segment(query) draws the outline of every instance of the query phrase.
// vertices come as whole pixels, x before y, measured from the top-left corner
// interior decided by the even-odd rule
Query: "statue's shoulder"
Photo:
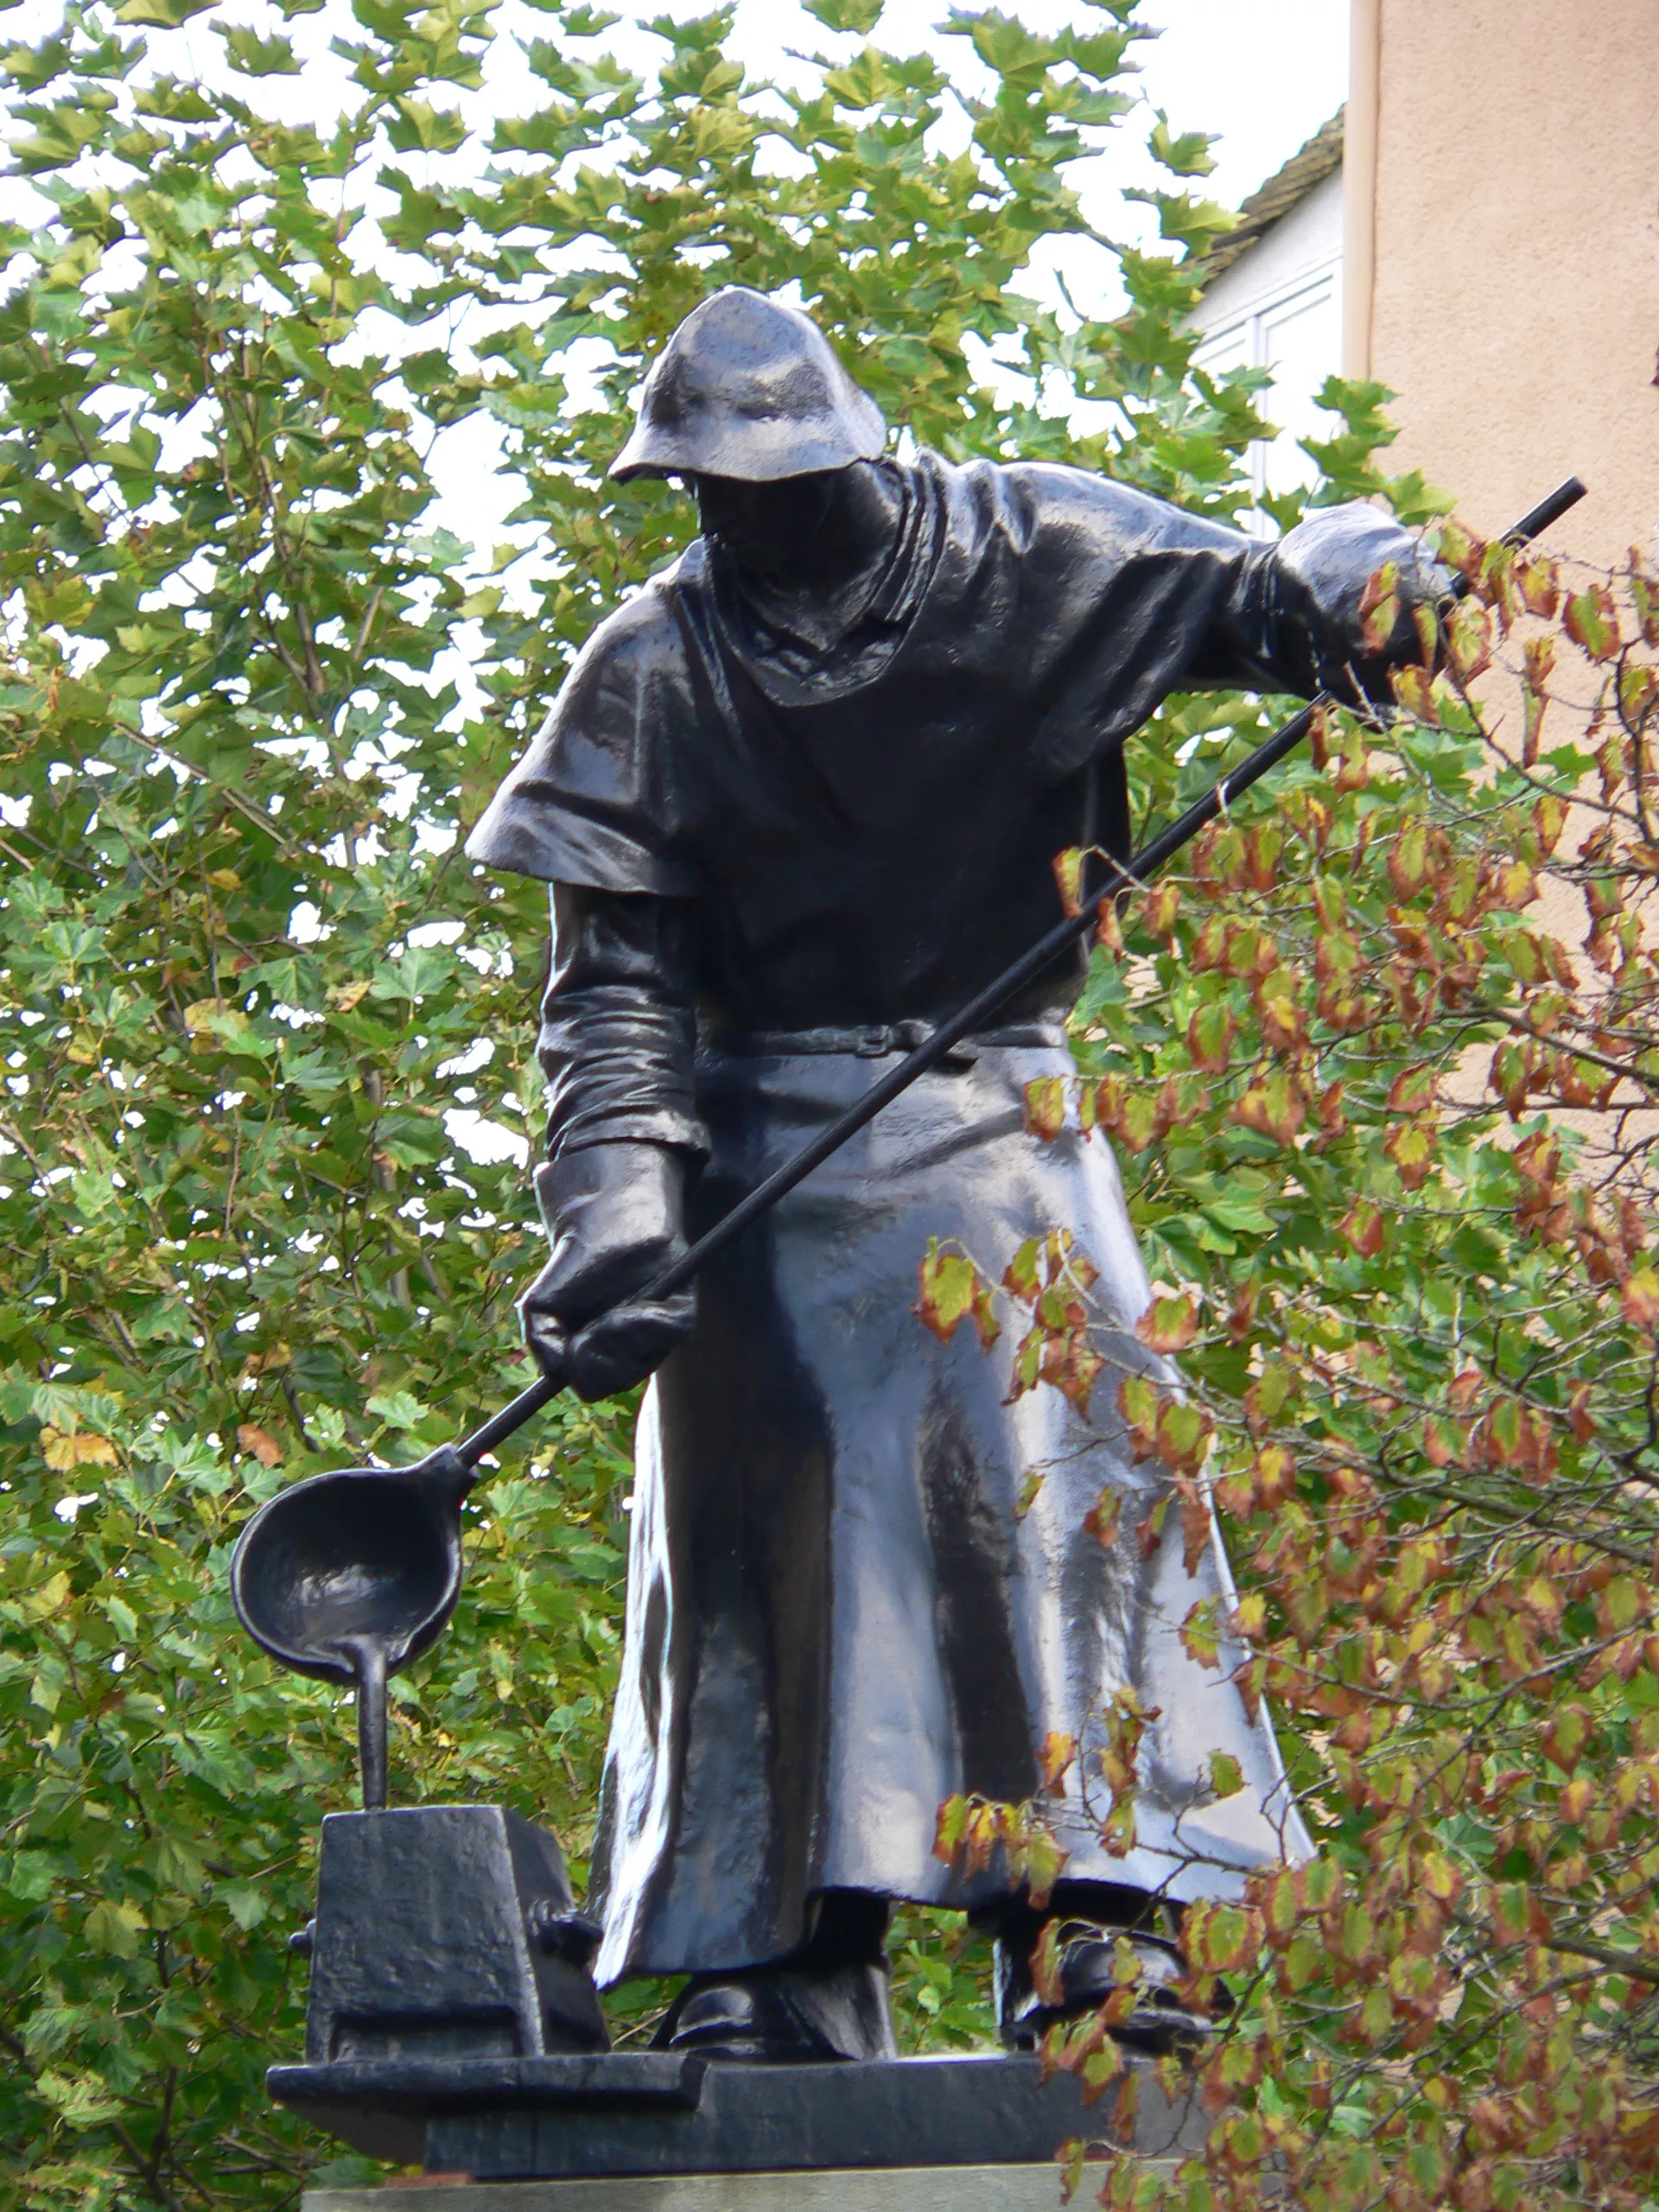
[[[602,674],[614,680],[629,677],[668,676],[683,670],[687,652],[681,612],[689,556],[683,556],[629,593],[591,632],[571,671],[572,683]],[[694,573],[701,564],[691,563]]]
[[[929,452],[918,456],[917,465],[934,480],[947,501],[963,512],[973,512],[982,527],[996,528],[1026,543],[1052,530],[1106,536],[1121,542],[1155,535],[1166,518],[1175,518],[1178,512],[1161,500],[1100,474],[1066,463],[1045,461],[997,461],[978,459],[956,464]]]

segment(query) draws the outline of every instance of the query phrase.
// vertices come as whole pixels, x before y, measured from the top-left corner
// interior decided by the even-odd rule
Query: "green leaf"
[[[1214,141],[1209,134],[1191,131],[1173,137],[1169,130],[1166,115],[1160,110],[1147,143],[1154,157],[1160,164],[1179,176],[1211,175],[1217,164],[1210,150]]]
[[[214,30],[226,42],[230,65],[241,73],[255,76],[297,73],[300,66],[289,41],[278,34],[264,39],[251,31],[238,27],[215,24]]]
[[[178,28],[213,4],[215,0],[123,0],[123,4],[115,10],[117,22],[169,29]]]
[[[885,0],[803,0],[808,13],[830,29],[839,32],[851,32],[867,37],[874,30],[885,6]]]
[[[93,1951],[124,1959],[135,1957],[144,1923],[143,1916],[134,1906],[100,1900],[90,1909],[82,1924],[82,1936]]]

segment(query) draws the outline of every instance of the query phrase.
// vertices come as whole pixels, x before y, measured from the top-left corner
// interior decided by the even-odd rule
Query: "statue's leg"
[[[1127,1942],[1141,1970],[1133,2011],[1111,2032],[1125,2045],[1153,2052],[1198,2045],[1213,2030],[1214,2019],[1195,2010],[1180,1988],[1187,1975],[1179,1941],[1180,1907],[1138,1890],[1093,1883],[1060,1884],[1040,1912],[1022,1895],[981,1910],[974,1920],[993,1934],[995,1998],[999,2031],[1010,2049],[1033,2049],[1049,2026],[1098,2009],[1118,1988],[1119,1942]],[[1051,1924],[1053,1929],[1053,1970],[1058,1990],[1039,1993],[1033,1966],[1033,1955]]]
[[[658,2048],[766,2062],[886,2059],[897,2056],[889,2009],[889,1970],[884,1946],[890,1912],[888,1899],[856,1891],[829,1891],[814,1898],[812,1932],[797,1952],[765,1966],[692,1977],[672,2005],[655,2038]]]

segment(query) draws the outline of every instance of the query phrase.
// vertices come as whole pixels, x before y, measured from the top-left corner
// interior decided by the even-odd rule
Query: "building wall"
[[[1297,442],[1306,435],[1328,435],[1334,423],[1316,407],[1314,395],[1339,365],[1342,327],[1343,184],[1340,170],[1322,181],[1214,280],[1204,297],[1196,318],[1206,334],[1197,359],[1216,372],[1244,365],[1267,367],[1274,372],[1274,389],[1262,402],[1262,411],[1278,429],[1280,436],[1253,449],[1251,459],[1257,489],[1280,493],[1312,481],[1315,470]]]
[[[1400,395],[1391,412],[1402,429],[1390,466],[1414,466],[1453,493],[1475,527],[1495,531],[1569,473],[1585,479],[1591,495],[1551,542],[1609,563],[1634,542],[1652,548],[1659,526],[1659,6],[1655,0],[1603,0],[1566,10],[1555,0],[1368,0],[1354,9],[1357,42],[1373,22],[1376,34],[1375,264],[1370,319],[1370,372]],[[1369,57],[1354,54],[1357,89]],[[1350,101],[1350,133],[1365,125]]]

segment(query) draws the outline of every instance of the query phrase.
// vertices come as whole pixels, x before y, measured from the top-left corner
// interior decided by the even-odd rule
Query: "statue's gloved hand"
[[[537,1198],[551,1245],[551,1257],[519,1301],[525,1342],[547,1372],[557,1374],[586,1401],[603,1397],[630,1387],[651,1373],[695,1325],[696,1294],[691,1287],[664,1300],[642,1300],[635,1294],[687,1250],[683,1224],[686,1156],[672,1146],[620,1141],[564,1153],[536,1171]]]
[[[1452,592],[1453,576],[1424,553],[1416,537],[1376,506],[1356,503],[1312,512],[1274,547],[1275,644],[1287,664],[1300,664],[1306,694],[1325,688],[1351,704],[1357,695],[1386,706],[1392,702],[1389,670],[1426,658],[1415,617],[1418,607],[1436,608]],[[1366,648],[1361,608],[1367,584],[1390,563],[1397,566],[1399,611],[1391,634],[1380,651]]]

